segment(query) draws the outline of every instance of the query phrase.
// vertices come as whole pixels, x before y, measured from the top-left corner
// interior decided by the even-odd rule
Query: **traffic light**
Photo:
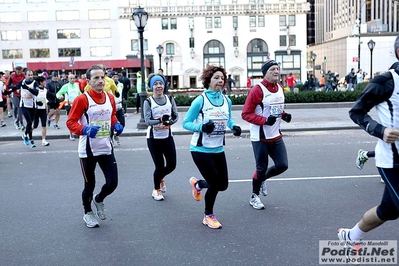
[[[326,56],[324,56],[324,63],[328,62],[327,61]]]

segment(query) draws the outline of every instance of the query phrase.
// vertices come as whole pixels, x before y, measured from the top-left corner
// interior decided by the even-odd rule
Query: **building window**
[[[287,46],[287,40],[286,35],[281,35],[279,36],[280,38],[279,45],[282,46]]]
[[[95,57],[101,57],[112,56],[112,48],[109,46],[101,46],[97,47],[90,47],[90,56]]]
[[[224,47],[222,43],[216,40],[209,40],[205,45],[203,50],[204,58],[203,67],[205,68],[208,64],[211,65],[220,65],[224,66],[225,64],[225,51]]]
[[[139,43],[139,39],[132,39],[131,42],[131,51],[139,51],[140,49]],[[144,50],[148,50],[148,43],[147,39],[144,39],[143,42],[144,46]]]
[[[250,16],[249,19],[249,24],[251,25],[249,25],[251,28],[256,27],[256,16]]]
[[[168,30],[168,19],[166,18],[162,18],[162,30]]]
[[[29,30],[29,38],[30,40],[43,39],[49,39],[49,31],[47,30]]]
[[[58,51],[58,56],[60,57],[81,56],[81,48],[59,48]]]
[[[61,30],[57,30],[57,38],[60,39],[80,39],[81,37],[81,33],[80,29],[59,29]]]
[[[281,68],[285,70],[292,69],[300,69],[301,65],[300,67],[301,62],[300,55],[276,55],[276,59],[275,60],[280,63],[281,63]]]
[[[99,28],[95,29],[89,29],[89,38],[93,39],[100,38],[111,38],[111,29],[109,28]]]
[[[30,49],[30,58],[50,58],[50,49]]]
[[[109,20],[110,18],[110,10],[106,9],[107,10],[89,10],[88,12],[89,20]]]
[[[14,30],[16,31],[1,31],[1,40],[4,41],[13,41],[22,40],[22,31],[18,31]]]
[[[79,0],[55,0],[55,2],[76,2]]]
[[[194,18],[192,17],[190,17],[188,21],[189,25],[189,29],[194,29]]]
[[[289,15],[288,18],[288,25],[291,26],[295,26],[296,24],[296,19],[295,15]]]
[[[170,21],[170,25],[171,23],[170,28],[173,29],[177,29],[177,19],[175,18],[171,18]]]
[[[238,47],[239,46],[238,43],[238,36],[233,36],[233,47]]]
[[[213,18],[209,17],[204,18],[206,19],[206,29],[212,29],[213,26],[211,25],[213,25],[212,20],[212,19]]]
[[[20,16],[20,12],[0,12],[0,22],[20,22],[21,20]]]
[[[195,47],[194,44],[195,42],[194,37],[190,37],[189,40],[189,48],[194,48]]]
[[[2,58],[5,59],[11,59],[22,58],[23,56],[23,54],[22,49],[10,49],[8,50],[2,50]]]
[[[296,46],[296,35],[289,35],[289,46]]]
[[[214,27],[217,28],[221,28],[222,27],[221,24],[221,17],[215,17],[214,20]]]
[[[47,0],[26,0],[27,3],[42,3],[47,2]]]
[[[258,27],[265,27],[265,17],[263,16],[258,16]]]
[[[56,11],[56,20],[61,21],[79,20],[80,16],[79,11],[75,10],[65,10],[61,11]]]
[[[233,16],[233,28],[236,29],[238,28],[238,17],[237,16]]]
[[[0,4],[7,3],[19,3],[19,0],[0,0]]]
[[[174,55],[175,53],[175,47],[173,43],[167,43],[166,46],[166,54],[169,55]]]
[[[29,22],[44,21],[48,21],[48,16],[47,11],[28,11],[27,14],[27,19]]]
[[[280,15],[279,18],[279,25],[280,27],[285,26],[287,26],[286,20],[286,16],[284,15]]]

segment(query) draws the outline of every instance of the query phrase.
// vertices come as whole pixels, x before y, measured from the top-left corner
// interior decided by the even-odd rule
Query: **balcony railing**
[[[302,14],[310,11],[310,5],[307,1],[302,3],[286,3],[264,4],[240,4],[218,5],[206,5],[184,6],[150,6],[144,7],[150,17],[178,17],[210,16],[225,16],[248,15],[286,14]],[[119,14],[120,18],[130,18],[136,7],[119,7]]]

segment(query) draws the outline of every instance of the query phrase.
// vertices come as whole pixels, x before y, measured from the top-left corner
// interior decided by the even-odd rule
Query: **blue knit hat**
[[[151,78],[149,82],[149,88],[152,89],[155,82],[159,81],[163,84],[165,84],[165,83],[164,79],[160,76],[159,75],[155,75],[152,77]]]

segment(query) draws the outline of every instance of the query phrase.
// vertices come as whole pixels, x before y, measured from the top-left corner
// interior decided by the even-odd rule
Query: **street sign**
[[[74,61],[74,57],[72,56],[70,57],[69,66],[72,67],[73,67],[75,63]]]
[[[352,62],[358,62],[358,57],[353,57],[352,60]]]

